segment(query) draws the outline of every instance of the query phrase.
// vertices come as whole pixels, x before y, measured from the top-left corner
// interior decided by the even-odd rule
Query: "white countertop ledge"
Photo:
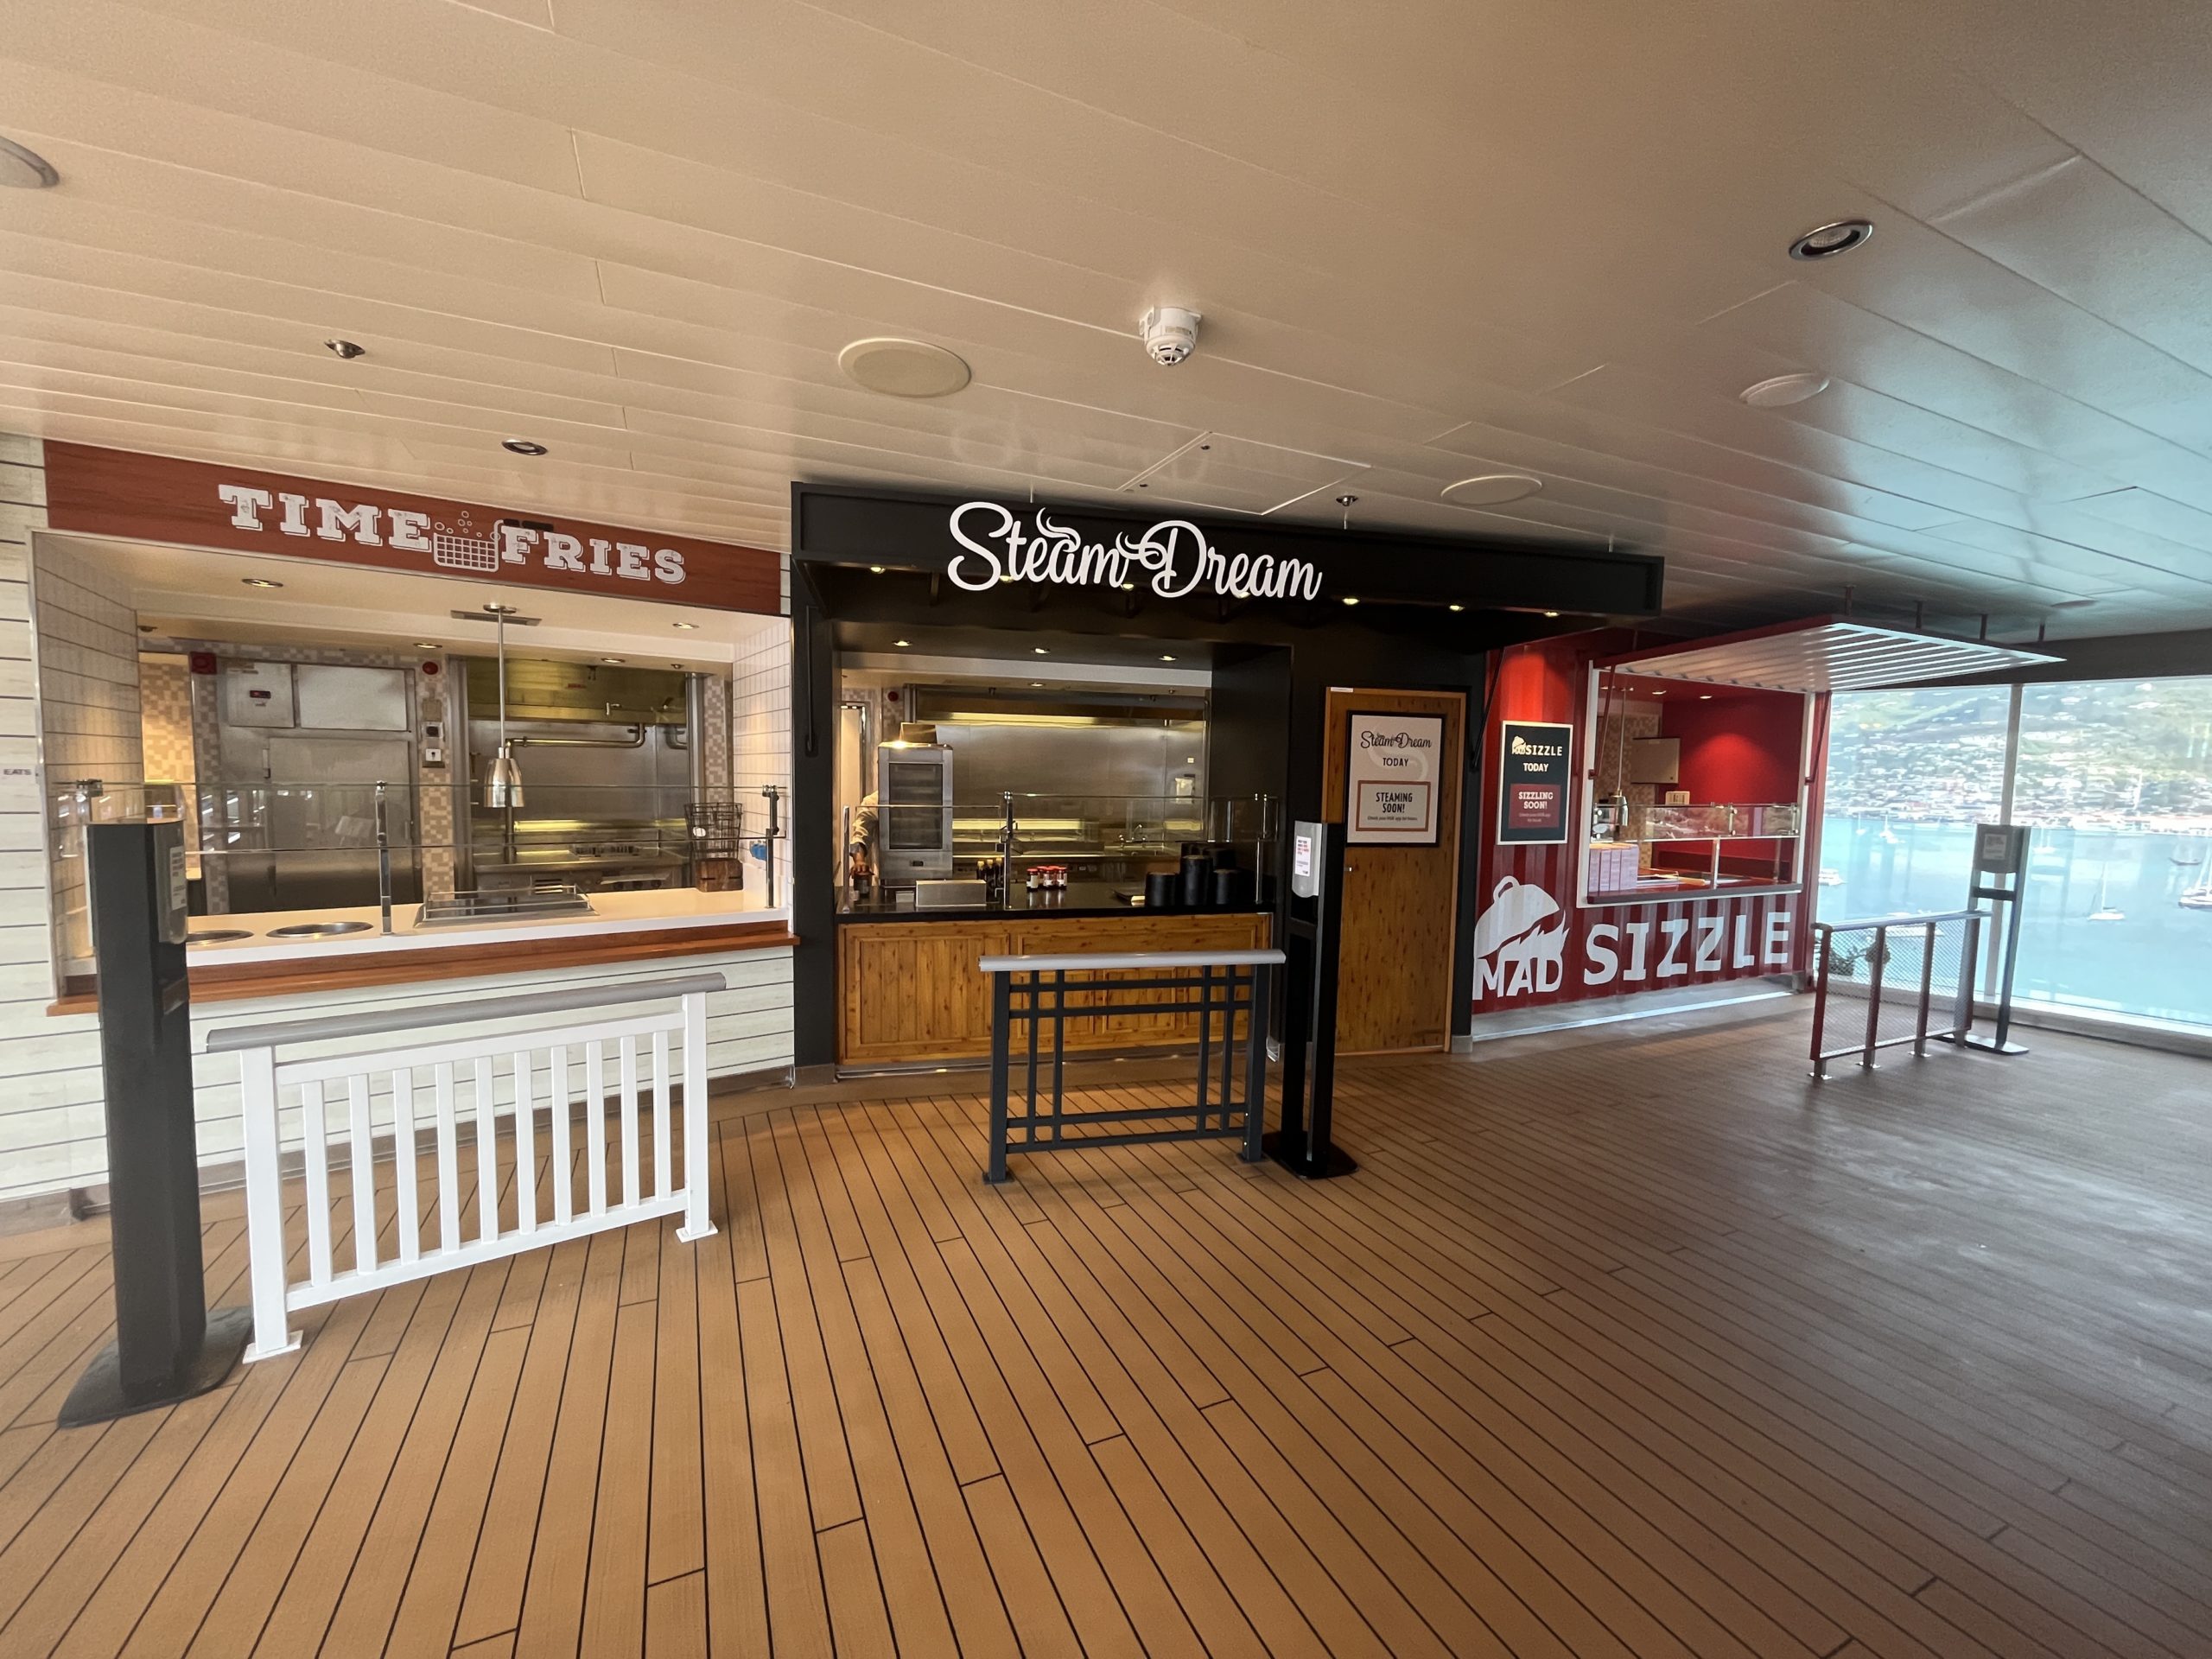
[[[320,963],[397,950],[461,947],[653,931],[693,929],[752,922],[790,924],[789,906],[767,907],[759,892],[704,893],[684,889],[592,894],[592,915],[415,927],[416,905],[393,906],[393,931],[388,937],[378,931],[379,912],[376,906],[191,918],[194,931],[236,927],[252,930],[251,938],[188,946],[188,963],[191,967],[309,961]],[[368,921],[371,931],[319,938],[278,940],[266,937],[274,929],[296,924],[341,920]]]

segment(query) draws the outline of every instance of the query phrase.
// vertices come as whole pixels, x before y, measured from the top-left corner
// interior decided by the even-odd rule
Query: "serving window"
[[[1802,885],[1812,705],[1808,694],[1624,674],[1600,668],[1592,670],[1579,881],[1580,900],[1593,905],[1791,890]]]
[[[475,939],[486,926],[594,931],[723,925],[741,912],[777,909],[789,874],[777,867],[781,819],[755,773],[739,786],[734,662],[771,656],[789,636],[785,620],[381,569],[40,532],[33,554],[55,976],[67,992],[93,972],[85,833],[91,823],[152,819],[182,823],[194,969]]]

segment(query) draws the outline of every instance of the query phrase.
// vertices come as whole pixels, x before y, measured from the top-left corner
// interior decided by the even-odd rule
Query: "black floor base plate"
[[[1354,1160],[1332,1145],[1326,1147],[1319,1160],[1308,1160],[1306,1135],[1301,1135],[1287,1138],[1281,1131],[1272,1131],[1262,1136],[1262,1149],[1268,1157],[1300,1177],[1308,1179],[1331,1179],[1354,1173],[1358,1166]]]
[[[144,1398],[127,1395],[121,1384],[117,1349],[112,1344],[103,1349],[75,1384],[60,1409],[56,1426],[68,1427],[104,1421],[176,1403],[205,1393],[221,1384],[236,1365],[251,1331],[251,1309],[238,1306],[209,1313],[205,1337],[198,1353],[182,1368],[182,1375],[168,1387]]]
[[[1986,1036],[1978,1033],[1970,1033],[1962,1039],[1961,1046],[1981,1052],[2002,1055],[2017,1055],[2030,1052],[2026,1046],[2009,1041],[2000,1043],[1993,1036]]]

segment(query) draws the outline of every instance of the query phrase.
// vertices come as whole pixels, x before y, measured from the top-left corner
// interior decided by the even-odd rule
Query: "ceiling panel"
[[[1871,626],[1849,620],[1818,619],[1802,624],[1683,645],[1614,663],[1614,671],[1663,679],[1799,691],[1851,691],[1872,690],[2057,661],[2047,653]]]
[[[1046,11],[1015,0],[917,7],[886,0],[15,0],[0,50],[0,130],[54,160],[60,189],[9,195],[0,223],[0,425],[91,442],[325,470],[780,543],[792,476],[1109,500],[1162,457],[1208,455],[1215,482],[1179,493],[1320,523],[1354,493],[1353,524],[1662,552],[1685,621],[1751,620],[1855,601],[2071,633],[2212,624],[2212,199],[2199,159],[2212,50],[2172,6],[1945,0],[1683,1],[1666,8],[1471,8],[1440,0],[1351,10],[1315,0],[1120,0]],[[838,372],[840,346],[879,333],[931,339],[969,360],[969,387],[937,403],[869,394]],[[1198,353],[1173,371],[1146,360],[1134,324],[1156,302],[1205,314]],[[1878,225],[1865,249],[1816,266],[1783,257],[1795,232],[1857,211]],[[1529,472],[1542,490],[1492,510],[1452,505],[1442,488],[1479,471]],[[1802,369],[1832,382],[1809,403],[1758,411],[1736,400],[1751,381]],[[1189,448],[1202,434],[1326,461],[1287,468]],[[508,435],[551,445],[537,462],[499,449]],[[370,348],[349,364],[321,349],[337,333]]]

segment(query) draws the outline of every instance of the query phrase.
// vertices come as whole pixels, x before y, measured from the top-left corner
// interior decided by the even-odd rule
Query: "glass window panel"
[[[1953,911],[1967,905],[1974,826],[1999,816],[2010,695],[2006,688],[1904,690],[1837,695],[1831,703],[1827,779],[1815,909],[1828,920]]]
[[[2126,1014],[2212,1026],[2212,677],[2139,682],[2100,682],[2031,686],[2024,690],[2014,818],[2034,828],[2016,996]]]

